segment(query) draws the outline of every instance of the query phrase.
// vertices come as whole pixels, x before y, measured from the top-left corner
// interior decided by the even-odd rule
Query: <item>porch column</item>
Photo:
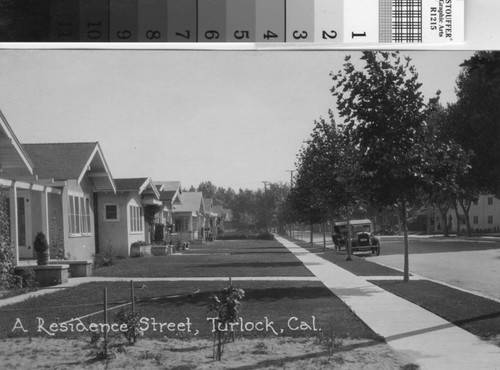
[[[50,228],[49,224],[50,218],[49,220],[48,203],[48,192],[47,187],[44,187],[42,192],[40,193],[41,197],[41,222],[42,232],[45,234],[47,242],[50,246]]]
[[[17,192],[16,183],[14,180],[9,190],[10,214],[10,230],[11,242],[13,246],[14,250],[14,262],[15,266],[19,266],[19,255],[18,232],[18,213]]]

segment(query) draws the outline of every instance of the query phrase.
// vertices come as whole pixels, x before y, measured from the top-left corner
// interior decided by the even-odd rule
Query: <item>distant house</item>
[[[95,202],[99,193],[115,191],[115,185],[99,143],[21,144],[1,112],[0,113],[0,186],[8,191],[10,219],[10,237],[14,247],[16,265],[22,259],[34,259],[33,242],[36,232],[41,231],[45,233],[49,243],[59,245],[69,259],[91,259],[96,250],[97,230],[95,220]]]
[[[163,206],[163,210],[159,213],[156,221],[157,223],[165,225],[165,238],[169,238],[171,233],[175,231],[174,225],[173,210],[174,205],[181,205],[180,197],[182,193],[181,185],[181,181],[155,181],[154,183],[158,190],[160,195],[160,199]]]
[[[116,193],[112,192],[107,192],[99,195],[97,199],[99,234],[99,248],[101,252],[111,253],[116,256],[127,257],[130,255],[130,248],[131,244],[137,241],[150,241],[150,233],[145,221],[145,208],[151,205],[161,206],[160,194],[151,178],[144,177],[142,178],[125,178],[115,179],[116,189]]]
[[[215,223],[214,224],[213,229],[214,237],[216,237],[224,231],[223,220],[223,209],[222,205],[213,205],[211,209],[211,213],[214,214]]]
[[[225,231],[233,229],[234,227],[233,217],[232,210],[230,209],[223,208],[222,210],[223,218],[222,216],[223,222],[223,230]]]
[[[500,232],[500,199],[491,194],[482,194],[476,201],[471,204],[469,212],[470,224],[473,232]],[[448,226],[451,227],[452,232],[456,232],[457,218],[454,209],[450,209],[447,215]],[[460,229],[461,233],[466,231],[466,226],[465,217],[460,207],[458,207],[459,213]]]
[[[173,213],[175,228],[175,233],[181,237],[183,241],[204,240],[204,235],[203,230],[205,223],[205,212],[202,192],[183,192],[180,196],[180,204],[173,206]]]

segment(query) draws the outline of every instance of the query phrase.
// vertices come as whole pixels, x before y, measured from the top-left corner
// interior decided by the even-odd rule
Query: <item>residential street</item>
[[[486,238],[476,239],[430,237],[410,237],[410,272],[416,274],[490,297],[500,300],[500,254],[500,241]],[[358,253],[356,255],[363,255],[371,261],[403,270],[403,239],[399,236],[382,236],[381,241],[381,255],[377,257],[370,254]],[[314,235],[314,242],[319,244],[323,243],[323,236],[319,233]],[[309,241],[309,234],[305,232],[300,236],[302,240]],[[327,233],[327,247],[332,247],[331,239]]]

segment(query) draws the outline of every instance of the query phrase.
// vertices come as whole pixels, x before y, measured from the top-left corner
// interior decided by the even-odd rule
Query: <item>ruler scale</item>
[[[308,44],[384,44],[459,43],[464,42],[464,0],[0,0],[0,42],[52,42],[56,43],[79,42],[116,42],[167,43],[171,42],[204,43],[292,43],[299,45]]]

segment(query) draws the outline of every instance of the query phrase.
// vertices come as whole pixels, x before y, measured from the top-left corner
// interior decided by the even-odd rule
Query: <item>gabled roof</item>
[[[2,112],[0,110],[0,169],[3,176],[14,180],[20,177],[28,177],[33,175],[33,162],[19,141]]]
[[[200,212],[204,213],[203,196],[201,192],[185,192],[180,195],[182,204],[174,206],[174,212]]]
[[[213,199],[211,198],[205,198],[204,200],[204,204],[205,212],[208,213],[209,213],[213,204]]]
[[[115,191],[115,184],[98,142],[84,142],[82,143],[59,143],[37,144],[22,144],[34,164],[34,171],[40,179],[69,180],[77,180],[79,184],[87,173],[91,178],[96,191],[103,190],[109,191],[110,190]]]
[[[154,183],[160,194],[160,200],[169,202],[174,203],[177,199],[177,203],[183,203],[180,199],[180,194],[182,194],[181,183],[180,181],[155,181]]]
[[[224,218],[224,221],[232,221],[233,218],[232,211],[233,210],[224,208],[222,210]]]
[[[217,214],[217,216],[221,217],[222,215],[222,207],[223,209],[222,205],[213,205],[211,209],[211,212]]]
[[[116,189],[118,191],[137,191],[139,195],[143,193],[147,190],[155,195],[158,200],[160,198],[160,194],[157,188],[151,178],[147,177],[140,178],[125,178],[115,179]]]
[[[162,191],[178,191],[182,193],[181,185],[181,181],[155,181],[154,184],[161,187],[159,190]]]

